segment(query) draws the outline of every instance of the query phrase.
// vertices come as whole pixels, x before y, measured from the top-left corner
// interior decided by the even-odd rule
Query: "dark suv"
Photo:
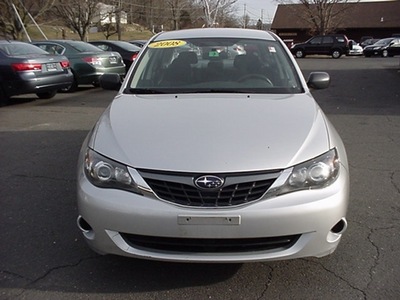
[[[316,36],[303,43],[295,44],[291,47],[291,52],[298,58],[302,58],[308,55],[316,54],[321,55],[330,55],[334,58],[338,58],[342,55],[347,53],[350,48],[349,40],[345,35],[341,34],[334,34],[332,35],[326,35]]]

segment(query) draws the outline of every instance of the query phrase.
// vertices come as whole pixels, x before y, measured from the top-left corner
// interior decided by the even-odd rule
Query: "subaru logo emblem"
[[[204,175],[206,176],[201,176],[197,178],[194,182],[196,186],[202,189],[216,189],[222,187],[224,180],[221,178],[216,176],[210,175]]]

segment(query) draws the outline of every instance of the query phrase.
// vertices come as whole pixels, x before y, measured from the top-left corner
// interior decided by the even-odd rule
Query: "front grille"
[[[123,233],[121,233],[122,238],[132,247],[146,250],[169,251],[176,253],[225,253],[261,251],[274,250],[284,250],[289,248],[295,244],[300,237],[300,235],[295,235],[274,237],[254,238],[228,239],[210,239],[188,238],[179,238],[159,237],[138,235]]]
[[[197,175],[190,174],[186,175],[166,174],[156,174],[145,172],[140,172],[143,178],[156,195],[160,198],[167,201],[178,204],[193,207],[226,207],[244,204],[260,199],[271,186],[279,175],[279,172],[250,174],[240,174],[220,176],[225,179],[225,185],[219,189],[201,189],[196,187],[193,182]]]
[[[259,199],[272,184],[274,180],[267,180],[256,182],[249,182],[237,184],[225,187],[215,191],[206,191],[198,189],[189,185],[179,183],[163,181],[151,179],[146,179],[146,181],[155,193],[162,199],[182,205],[207,207],[222,206],[229,206],[242,204]]]

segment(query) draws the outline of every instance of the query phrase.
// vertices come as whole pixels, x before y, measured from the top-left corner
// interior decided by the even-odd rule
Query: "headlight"
[[[89,181],[94,185],[98,187],[106,188],[110,188],[121,189],[141,194],[140,193],[137,186],[135,182],[129,173],[126,166],[103,156],[90,149],[88,149],[85,154],[84,169],[86,175]]]
[[[276,187],[275,192],[278,195],[300,190],[311,189],[316,189],[325,187],[333,183],[337,179],[340,165],[336,149],[331,149],[331,150],[313,159],[297,165],[293,167],[291,171],[285,170],[284,174],[290,173],[282,186]]]

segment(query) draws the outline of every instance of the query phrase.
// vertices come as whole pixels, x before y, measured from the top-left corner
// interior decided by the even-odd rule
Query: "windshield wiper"
[[[136,94],[165,94],[165,91],[160,90],[151,88],[130,88],[129,91],[129,93]]]
[[[199,90],[196,90],[192,92],[195,93],[251,93],[255,91],[253,90],[247,89],[249,90],[243,89],[234,89],[236,90],[230,89],[203,89]]]

